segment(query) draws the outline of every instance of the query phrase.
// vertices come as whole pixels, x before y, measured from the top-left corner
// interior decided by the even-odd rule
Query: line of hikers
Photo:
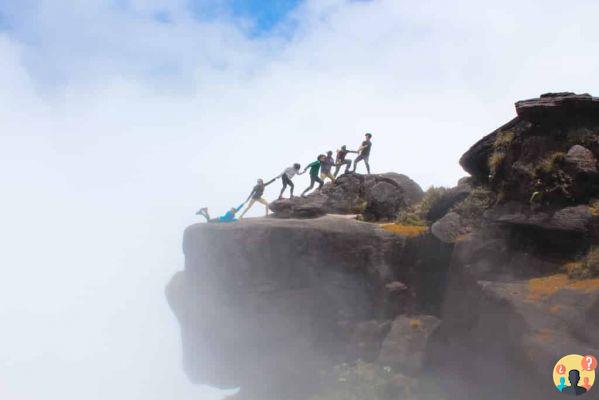
[[[356,151],[348,150],[344,144],[338,151],[334,160],[332,156],[333,152],[329,150],[326,155],[322,154],[317,157],[317,160],[307,165],[301,173],[300,171],[301,167],[299,163],[296,163],[284,170],[281,174],[267,182],[259,179],[248,197],[241,205],[236,208],[232,208],[222,216],[215,218],[211,218],[208,209],[204,207],[199,210],[195,215],[202,215],[209,223],[230,222],[237,221],[236,215],[249,200],[249,204],[239,218],[241,219],[257,201],[265,206],[266,214],[268,217],[269,209],[269,203],[262,197],[264,193],[265,187],[269,185],[281,177],[282,181],[282,188],[278,199],[282,199],[284,193],[288,186],[290,187],[290,198],[293,198],[294,185],[292,180],[294,176],[304,174],[309,168],[310,184],[300,195],[305,198],[307,192],[314,188],[315,183],[319,184],[317,190],[321,189],[327,178],[334,183],[341,168],[345,166],[344,173],[349,173],[352,164],[352,160],[346,158],[348,153],[354,153],[359,154],[353,162],[353,170],[350,172],[356,172],[357,165],[360,161],[364,161],[368,174],[370,174],[369,157],[372,146],[372,134],[366,132],[365,139]],[[335,171],[332,175],[331,171],[334,165]]]

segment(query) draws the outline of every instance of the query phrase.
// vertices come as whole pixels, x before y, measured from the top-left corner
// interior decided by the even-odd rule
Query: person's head
[[[574,369],[569,371],[569,381],[572,386],[577,386],[577,385],[580,380],[580,373],[578,370]]]
[[[264,183],[263,179],[258,179],[257,182],[258,185],[263,185]]]
[[[318,155],[317,159],[320,161],[322,161],[326,159],[326,156],[322,154]]]
[[[341,150],[346,151],[346,145],[342,145],[341,148]]]
[[[301,166],[299,163],[295,163],[293,166],[294,169],[299,170],[300,170]]]
[[[371,133],[367,133],[365,134],[366,140],[370,140],[372,138],[372,134]]]
[[[332,156],[333,152],[331,151],[327,151],[327,155],[328,157]]]
[[[561,385],[565,385],[565,377],[560,377],[560,378],[559,380]]]

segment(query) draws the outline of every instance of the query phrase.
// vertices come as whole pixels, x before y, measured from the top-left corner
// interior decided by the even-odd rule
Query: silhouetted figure
[[[331,171],[332,167],[336,164],[332,156],[333,152],[332,151],[328,151],[326,156],[325,158],[321,163],[320,176],[321,180],[325,181],[326,178],[328,178],[334,183],[336,178],[332,175]]]
[[[334,177],[338,177],[337,176],[341,167],[345,164],[345,169],[344,173],[348,173],[350,168],[352,164],[352,160],[346,158],[348,153],[359,153],[356,151],[348,150],[345,144],[337,151],[335,165],[336,166],[335,170]]]
[[[580,378],[580,372],[577,370],[570,370],[568,378],[571,386],[565,387],[562,391],[562,393],[578,396],[578,395],[585,394],[588,390],[583,387],[578,385]]]
[[[306,172],[307,169],[310,169],[310,186],[304,190],[301,196],[305,197],[307,192],[311,190],[316,182],[318,182],[319,186],[317,190],[320,190],[324,184],[323,180],[319,178],[318,174],[321,167],[322,162],[325,160],[326,156],[322,154],[317,157],[317,160],[307,165],[302,173]]]
[[[582,386],[588,391],[592,388],[591,387],[589,380],[589,377],[584,377],[584,382]]]
[[[372,134],[366,132],[365,139],[362,143],[358,150],[359,155],[354,161],[353,172],[356,172],[357,165],[360,161],[364,161],[365,165],[366,165],[367,173],[370,174],[369,158],[371,150],[372,144],[371,137],[372,139]]]
[[[278,178],[275,178],[265,183],[262,179],[258,179],[256,184],[245,202],[250,201],[247,207],[238,219],[242,219],[244,216],[255,203],[258,202],[264,205],[266,210],[266,216],[268,216],[269,208],[268,209],[269,203],[262,197],[266,186],[274,182]]]
[[[292,179],[295,175],[300,175],[304,173],[299,171],[301,167],[299,163],[295,163],[290,167],[285,169],[277,178],[282,178],[283,185],[280,194],[279,199],[282,199],[285,191],[288,185],[290,188],[290,198],[293,198],[293,194],[294,186]]]
[[[561,392],[563,391],[563,390],[566,386],[565,381],[565,377],[560,377],[559,381],[560,381],[559,385],[556,386],[557,390]]]

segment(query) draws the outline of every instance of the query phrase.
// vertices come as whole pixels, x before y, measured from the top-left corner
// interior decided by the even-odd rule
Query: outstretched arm
[[[276,177],[272,179],[264,184],[264,186],[266,186],[272,183],[280,177]]]
[[[241,205],[236,208],[236,212],[240,211],[243,207],[247,201],[246,199],[246,201],[241,204]]]
[[[242,205],[242,207],[244,203],[245,204],[254,194],[255,192],[255,189],[253,189],[247,199],[246,199]]]
[[[318,161],[315,161],[307,165],[304,169],[302,173],[305,173],[306,172],[308,168],[310,168],[315,165]]]

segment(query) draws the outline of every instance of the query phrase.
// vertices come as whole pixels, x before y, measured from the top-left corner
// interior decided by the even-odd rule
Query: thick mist
[[[204,204],[215,215],[245,200],[257,177],[272,178],[295,160],[305,165],[319,153],[344,144],[356,148],[366,130],[374,133],[371,163],[374,172],[397,171],[408,175],[422,185],[453,185],[463,174],[456,161],[469,145],[514,114],[510,102],[552,90],[596,91],[599,86],[599,40],[593,29],[599,5],[585,0],[565,10],[562,2],[523,2],[505,2],[491,6],[472,1],[430,3],[385,1],[359,2],[335,0],[303,2],[272,30],[257,36],[247,33],[249,21],[218,13],[210,18],[194,18],[183,1],[130,1],[126,6],[95,0],[82,5],[60,0],[23,2],[10,0],[0,5],[0,179],[1,188],[0,316],[2,323],[0,354],[0,398],[26,400],[123,399],[220,399],[221,392],[191,385],[182,372],[178,326],[165,301],[164,287],[174,272],[183,268],[181,241],[183,228],[196,221],[195,210]],[[268,188],[267,199],[276,197],[279,181]],[[295,180],[299,190],[308,184],[305,176]],[[155,17],[159,11],[169,14],[168,22]],[[249,215],[262,215],[258,205]]]

